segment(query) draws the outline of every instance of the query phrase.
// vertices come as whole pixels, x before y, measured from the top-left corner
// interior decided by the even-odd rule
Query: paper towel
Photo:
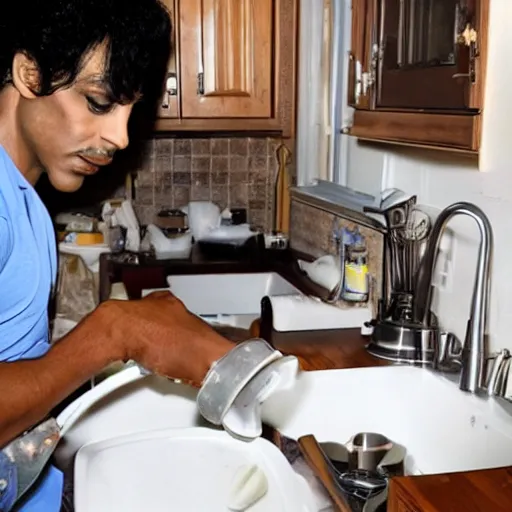
[[[273,312],[273,325],[274,329],[281,332],[294,331],[335,329],[348,328],[361,328],[364,323],[372,319],[371,309],[367,307],[354,307],[343,309],[326,303],[315,297],[299,294],[291,295],[268,296]]]

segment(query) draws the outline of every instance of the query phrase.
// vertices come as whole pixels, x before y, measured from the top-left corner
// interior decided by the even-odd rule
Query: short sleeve
[[[13,243],[11,230],[8,221],[4,217],[0,217],[0,273],[3,270],[7,262],[12,251],[12,243]]]

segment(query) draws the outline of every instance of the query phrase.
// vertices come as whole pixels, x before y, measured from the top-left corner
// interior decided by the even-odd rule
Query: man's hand
[[[140,300],[124,301],[108,301],[99,306],[89,318],[99,323],[98,328],[105,330],[114,343],[119,344],[121,359],[125,360],[132,359],[150,371],[168,377],[182,380],[194,386],[199,387],[211,364],[230,350],[234,344],[216,332],[204,321],[187,310],[183,303],[169,292],[155,292]]]

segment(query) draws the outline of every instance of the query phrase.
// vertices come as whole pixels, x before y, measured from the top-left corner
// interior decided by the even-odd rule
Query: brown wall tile
[[[211,155],[218,155],[227,156],[229,153],[229,139],[225,138],[216,138],[211,140]]]
[[[190,139],[176,139],[174,142],[174,155],[186,156],[190,156],[192,151],[192,143]]]
[[[206,172],[192,172],[191,179],[191,184],[194,186],[209,187],[210,185],[210,173]]]
[[[267,147],[268,143],[266,138],[250,138],[248,142],[248,152],[250,156],[256,156],[267,157]]]
[[[190,172],[192,164],[191,163],[191,157],[189,156],[181,156],[175,155],[173,160],[172,171],[175,172]]]
[[[211,148],[210,139],[191,139],[191,152],[193,156],[210,156],[211,152]]]
[[[209,156],[193,156],[192,159],[192,172],[198,171],[201,172],[206,172],[210,171],[210,166],[211,160]]]
[[[229,168],[229,160],[228,156],[212,156],[211,161],[211,168],[212,172],[228,172]]]
[[[225,171],[215,171],[211,173],[212,186],[219,185],[228,185],[229,173]]]
[[[173,188],[173,194],[174,204],[170,206],[177,208],[187,205],[190,200],[190,186],[181,186],[175,185]]]
[[[230,206],[236,208],[240,208],[247,207],[248,203],[248,184],[238,184],[236,185],[231,185],[229,188],[230,196],[229,194]]]
[[[230,154],[229,168],[231,172],[248,172],[248,156],[241,156]]]
[[[195,201],[210,200],[211,190],[209,186],[198,185],[192,184],[190,191],[190,200]]]
[[[239,139],[230,139],[229,151],[231,155],[244,156],[245,158],[248,154],[248,139],[244,138]]]
[[[191,173],[189,172],[174,172],[172,173],[173,181],[174,185],[190,185],[191,181]]]

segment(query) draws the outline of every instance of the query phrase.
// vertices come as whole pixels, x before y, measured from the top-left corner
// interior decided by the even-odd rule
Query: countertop
[[[368,353],[365,348],[367,341],[360,333],[360,329],[344,329],[342,330],[309,331],[282,333],[273,332],[269,340],[276,349],[286,354],[295,355],[299,358],[302,370],[346,369],[387,365],[385,361],[376,358]]]

